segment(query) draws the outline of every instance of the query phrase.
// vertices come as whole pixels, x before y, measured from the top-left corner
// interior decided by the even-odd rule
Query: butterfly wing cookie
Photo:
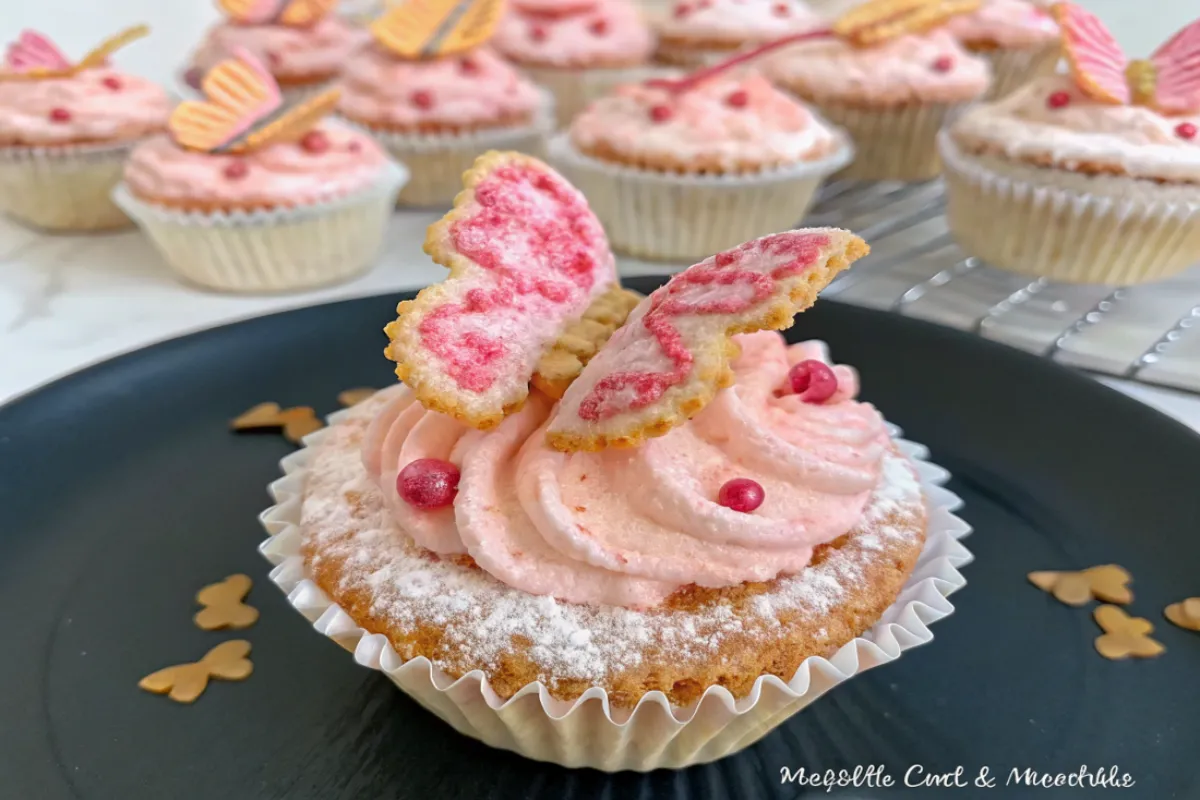
[[[71,69],[71,63],[55,44],[46,37],[33,31],[26,30],[21,33],[16,41],[8,46],[5,56],[5,69],[14,73],[66,73]]]
[[[422,290],[415,300],[399,304],[399,318],[384,329],[391,340],[386,354],[397,363],[396,374],[409,385],[426,408],[451,415],[480,430],[490,428],[523,404],[540,358],[570,323],[582,318],[592,301],[616,283],[615,262],[601,226],[580,192],[544,163],[522,154],[493,152],[481,156],[464,176],[465,189],[456,197],[453,210],[429,228],[424,250],[451,271],[447,280]]]
[[[369,26],[372,34],[381,45],[400,57],[411,59],[435,56],[451,56],[474,48],[491,39],[504,8],[503,0],[407,0],[388,10]]]
[[[1200,20],[1197,20],[1177,33],[1153,54],[1150,60],[1155,77],[1154,104],[1161,112],[1172,114],[1186,114],[1200,109]]]
[[[840,271],[869,251],[863,240],[844,230],[827,228],[790,231],[757,239],[716,255],[681,272],[639,304],[624,325],[592,359],[566,391],[546,432],[551,447],[571,451],[635,446],[648,437],[660,436],[700,411],[731,378],[729,362],[738,352],[730,337],[738,333],[790,327],[795,314],[811,306],[820,290]]]

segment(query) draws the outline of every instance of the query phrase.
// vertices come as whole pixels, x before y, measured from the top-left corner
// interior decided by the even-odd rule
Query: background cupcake
[[[371,138],[347,127],[318,120],[336,104],[336,91],[328,91],[295,105],[283,104],[266,68],[244,52],[236,60],[220,63],[202,83],[208,100],[182,103],[170,117],[170,135],[152,138],[134,149],[114,198],[143,228],[175,271],[190,282],[221,290],[256,292],[300,289],[340,281],[366,270],[378,253],[403,173]],[[265,101],[242,104],[241,97],[264,97]]]
[[[926,180],[940,172],[935,138],[943,123],[987,90],[991,74],[987,62],[967,52],[945,28],[928,29],[929,19],[896,17],[890,10],[890,0],[875,0],[849,12],[834,25],[835,36],[798,44],[764,60],[761,70],[770,80],[817,107],[826,118],[848,130],[856,145],[856,158],[843,176],[871,180]]]
[[[545,94],[487,47],[473,47],[427,57],[414,56],[400,40],[413,26],[411,10],[398,5],[371,26],[377,40],[347,61],[340,84],[339,114],[372,133],[397,158],[408,165],[412,176],[398,198],[403,205],[448,205],[461,188],[461,175],[482,152],[499,147],[530,152],[540,152],[545,134],[551,126],[551,104]]]
[[[190,65],[185,72],[185,82],[196,89],[204,74],[219,62],[232,57],[239,49],[248,52],[267,67],[287,98],[292,99],[321,90],[335,78],[346,59],[369,40],[367,32],[331,12],[336,4],[333,0],[291,0],[287,2],[250,4],[218,0],[217,5],[228,18],[209,30],[192,56]]]
[[[947,28],[970,51],[988,59],[992,68],[992,83],[987,96],[991,98],[1001,97],[1034,78],[1053,73],[1061,56],[1061,50],[1058,25],[1047,10],[1028,0],[985,0],[977,11],[957,16],[949,21]]]
[[[106,59],[115,49],[147,32],[144,27],[129,30],[107,41],[74,65],[45,36],[27,30],[7,49],[4,67],[0,72],[0,210],[23,222],[50,230],[77,231],[112,229],[130,225],[130,219],[110,200],[110,191],[119,182],[124,161],[134,144],[164,129],[171,105],[166,94],[158,85],[112,68]]]
[[[852,149],[845,135],[827,125],[801,103],[779,91],[760,76],[722,74],[680,91],[647,84],[626,85],[594,103],[551,143],[550,159],[585,193],[616,249],[642,258],[691,261],[772,231],[790,228],[803,217],[820,182],[851,159]]]
[[[591,100],[604,94],[616,85],[642,79],[650,75],[649,60],[654,48],[654,37],[638,8],[628,0],[514,0],[500,22],[493,44],[496,49],[554,95],[558,123],[564,126]]]
[[[818,29],[824,24],[824,19],[800,0],[678,0],[658,25],[659,42],[656,57],[664,63],[693,67],[714,63],[745,47],[753,47],[788,35]]]

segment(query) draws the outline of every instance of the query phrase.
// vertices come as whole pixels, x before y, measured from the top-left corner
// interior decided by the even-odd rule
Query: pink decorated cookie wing
[[[639,304],[602,350],[594,356],[565,393],[547,430],[548,443],[557,450],[573,451],[635,446],[647,438],[662,435],[702,410],[731,378],[729,362],[738,353],[732,335],[766,329],[784,329],[791,325],[795,314],[811,306],[817,295],[838,272],[869,251],[865,242],[847,231],[829,228],[800,230],[770,235],[718,254],[683,271]]]
[[[397,363],[396,372],[426,408],[451,415],[476,428],[489,429],[523,404],[539,359],[570,323],[581,318],[592,300],[616,282],[615,263],[602,228],[581,193],[544,163],[522,154],[493,152],[482,155],[464,176],[464,190],[456,197],[453,210],[429,228],[424,250],[450,270],[449,278],[422,291],[415,300],[399,304],[399,318],[384,329],[392,341],[386,352]]]
[[[279,14],[285,0],[218,0],[218,7],[228,16],[232,19],[245,24],[261,24],[273,22]]]
[[[18,73],[24,73],[37,71],[54,72],[64,72],[70,70],[71,64],[62,52],[47,38],[35,32],[27,30],[21,33],[18,39],[7,47],[5,58],[5,65],[7,70]]]
[[[1155,52],[1151,58],[1155,71],[1154,105],[1161,111],[1172,114],[1183,114],[1200,110],[1200,19],[1180,31]]]
[[[1096,16],[1074,4],[1064,2],[1052,6],[1052,12],[1061,29],[1064,52],[1076,83],[1085,94],[1099,102],[1117,105],[1131,102],[1131,94],[1126,74],[1129,61],[1112,35]]]

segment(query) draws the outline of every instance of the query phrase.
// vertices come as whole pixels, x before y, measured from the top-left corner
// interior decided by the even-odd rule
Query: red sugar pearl
[[[406,503],[419,509],[428,510],[445,507],[452,504],[457,493],[460,476],[460,469],[446,460],[430,458],[422,458],[411,462],[404,467],[397,476],[396,485],[397,492]]]
[[[775,16],[782,17],[790,16],[791,10],[786,4],[778,3],[773,6],[773,12]]]
[[[937,72],[944,73],[948,72],[954,67],[954,59],[946,54],[937,58],[932,64],[932,68]]]
[[[539,42],[545,41],[547,37],[547,32],[542,26],[534,25],[529,29],[529,36],[532,41]]]
[[[793,393],[799,395],[804,402],[816,404],[825,402],[836,393],[838,386],[837,378],[830,367],[823,362],[813,359],[807,359],[796,364],[789,370],[788,379]]]
[[[1187,140],[1193,139],[1197,136],[1198,130],[1195,124],[1188,122],[1184,122],[1175,127],[1175,133],[1181,138]]]
[[[726,97],[726,103],[731,107],[738,108],[742,108],[748,105],[749,101],[749,94],[744,90],[735,90]]]
[[[682,18],[691,13],[691,6],[685,3],[683,3],[676,6],[673,11],[673,16],[676,18]]]
[[[663,105],[655,105],[650,108],[650,117],[655,122],[665,122],[669,120],[673,117],[673,113],[670,107]]]
[[[430,109],[434,103],[432,94],[424,90],[419,90],[412,93],[410,99],[412,104],[418,108],[423,109]]]
[[[72,117],[71,112],[65,108],[59,107],[55,107],[50,110],[49,115],[49,119],[54,122],[63,123],[70,121]]]
[[[276,53],[272,51],[267,51],[264,55],[266,60],[270,66],[278,66],[280,63],[280,56]]]
[[[608,31],[608,22],[602,18],[591,23],[589,27],[590,32],[597,37],[605,35]]]
[[[308,132],[301,138],[300,143],[301,148],[306,152],[312,154],[319,154],[328,150],[330,146],[330,142],[327,136],[321,131],[314,130]]]
[[[109,89],[113,91],[118,91],[122,89],[123,85],[119,78],[112,76],[108,76],[103,79],[102,84]]]
[[[229,163],[224,169],[223,173],[225,177],[231,180],[238,180],[246,177],[248,173],[248,167],[245,162],[239,160]]]
[[[465,74],[475,74],[479,72],[479,65],[472,59],[468,57],[461,59],[459,63],[460,70]]]
[[[737,478],[728,481],[720,487],[718,495],[718,503],[723,506],[742,513],[750,513],[760,507],[765,498],[765,493],[763,488],[758,482],[744,478]]]
[[[1071,98],[1069,93],[1065,91],[1057,91],[1048,96],[1047,105],[1051,108],[1058,109],[1069,105]]]
[[[357,153],[361,151],[362,147],[361,142],[354,140],[356,141],[350,141],[347,146],[347,150],[353,153]]]

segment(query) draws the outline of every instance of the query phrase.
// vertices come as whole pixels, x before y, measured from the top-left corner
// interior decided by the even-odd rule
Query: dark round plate
[[[920,322],[826,301],[800,317],[789,336],[828,339],[837,359],[861,369],[865,394],[956,475],[950,486],[967,501],[962,514],[975,528],[967,587],[952,598],[958,612],[934,626],[935,642],[837,688],[749,750],[721,762],[680,772],[608,775],[535,763],[462,737],[313,630],[266,578],[269,566],[255,551],[264,535],[256,519],[289,446],[278,434],[232,435],[227,422],[250,405],[268,400],[332,411],[339,390],[391,381],[380,328],[392,315],[396,297],[377,297],[282,313],[169,341],[82,371],[0,409],[0,796],[16,798],[527,798],[793,797],[810,790],[780,781],[782,769],[834,770],[879,765],[897,783],[962,767],[962,781],[970,784],[985,766],[998,786],[985,796],[1033,792],[1005,784],[1012,768],[1054,774],[1114,768],[1135,782],[1119,797],[1197,797],[1200,784],[1195,758],[1200,742],[1200,635],[1173,627],[1160,616],[1166,604],[1200,592],[1200,438],[1169,419],[1080,375],[1014,350]],[[1025,582],[1028,570],[1077,568],[1109,562],[1126,566],[1136,578],[1133,613],[1151,619],[1168,653],[1156,660],[1114,663],[1097,656],[1090,610],[1065,607]],[[254,675],[244,683],[214,683],[193,707],[137,690],[138,679],[163,666],[194,660],[219,641],[239,636],[253,642]],[[253,575],[260,621],[244,633],[205,633],[191,625],[196,589],[237,571]],[[883,798],[892,791],[863,786],[834,795]],[[970,788],[933,796],[978,796]],[[657,280],[630,281],[645,291]]]

